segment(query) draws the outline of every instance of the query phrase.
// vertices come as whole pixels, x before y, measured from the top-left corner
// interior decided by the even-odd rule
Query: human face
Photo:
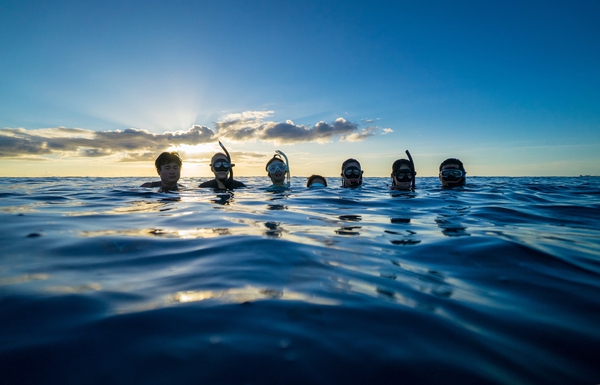
[[[341,175],[342,179],[343,186],[360,186],[362,183],[362,176],[363,172],[361,169],[359,163],[351,162],[346,165]]]
[[[180,177],[180,166],[176,162],[172,162],[167,164],[162,165],[160,170],[158,174],[160,175],[162,186],[171,186],[176,185]]]
[[[465,182],[466,172],[462,171],[460,166],[457,164],[448,164],[443,166],[439,176],[439,178],[442,184],[442,187],[455,187],[464,185]],[[463,174],[460,176],[452,175],[452,173],[443,177],[444,171],[447,170],[458,170]],[[458,172],[455,173],[458,174]]]
[[[403,190],[409,190],[412,185],[412,180],[414,176],[409,166],[403,163],[396,171],[391,174],[391,176],[394,182],[394,189]]]
[[[285,173],[286,167],[284,163],[280,161],[274,161],[269,164],[268,168],[268,172],[269,176],[274,184],[284,183],[285,179]]]
[[[231,166],[229,162],[226,157],[219,156],[212,159],[211,162],[211,170],[213,171],[216,180],[220,180],[222,181],[227,179],[230,171],[231,170]],[[229,165],[229,167],[226,166]]]

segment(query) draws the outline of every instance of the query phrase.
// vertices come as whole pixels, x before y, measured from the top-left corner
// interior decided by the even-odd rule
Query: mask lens
[[[463,175],[463,171],[456,169],[445,169],[447,170],[442,170],[441,173],[442,178],[455,178],[457,179],[462,177]]]
[[[218,161],[213,164],[213,168],[217,171],[222,171],[229,170],[231,166],[229,162],[223,161]]]
[[[409,170],[398,170],[400,171],[396,171],[394,174],[398,180],[402,181],[405,180],[412,180],[413,175],[411,171]]]
[[[274,173],[278,171],[283,172],[284,172],[286,168],[284,164],[279,162],[275,162],[277,163],[271,163],[268,167],[269,174],[270,173]]]
[[[344,170],[344,174],[346,178],[357,178],[361,175],[361,171],[359,168],[355,167],[350,167]]]

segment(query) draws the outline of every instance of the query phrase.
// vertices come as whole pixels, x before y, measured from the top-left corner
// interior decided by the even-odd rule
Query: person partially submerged
[[[350,158],[343,162],[342,167],[342,174],[341,172],[342,180],[342,187],[357,187],[361,185],[363,181],[362,177],[363,173],[360,163],[356,159]]]
[[[453,158],[448,158],[441,163],[439,167],[439,178],[443,187],[448,188],[455,187],[464,186],[466,182],[466,171],[464,168],[463,164],[459,159]]]
[[[327,187],[327,185],[326,178],[320,175],[312,174],[307,180],[307,187]]]
[[[416,174],[414,163],[410,154],[408,150],[405,151],[409,159],[399,159],[394,162],[392,166],[392,172],[391,176],[392,180],[392,190],[409,190],[415,188],[415,178]]]
[[[204,188],[211,188],[221,190],[230,190],[236,188],[247,187],[244,183],[233,179],[233,168],[236,164],[232,164],[229,154],[220,141],[219,143],[226,153],[217,153],[212,157],[210,166],[215,178],[211,180],[202,183],[197,187]]]
[[[267,162],[266,167],[267,174],[273,183],[271,187],[290,187],[290,173],[288,160],[286,155],[281,151],[277,150],[275,155]]]
[[[151,188],[160,187],[159,191],[164,192],[178,190],[182,186],[177,183],[180,178],[180,174],[182,166],[182,160],[177,152],[164,152],[159,155],[155,161],[155,165],[157,172],[161,179],[160,181],[152,182],[146,182],[139,187]]]

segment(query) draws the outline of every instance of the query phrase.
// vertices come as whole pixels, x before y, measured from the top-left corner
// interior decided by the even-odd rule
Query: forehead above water
[[[211,159],[211,164],[212,164],[216,163],[214,162],[220,160],[228,161],[227,157],[225,154],[221,153],[218,153],[214,155],[213,156]]]
[[[347,168],[352,166],[357,167],[360,169],[361,168],[360,164],[357,160],[353,158],[349,158],[342,163],[342,170],[344,170]]]
[[[463,170],[464,170],[464,167],[463,162],[456,158],[448,158],[441,163],[439,169],[440,171],[445,168],[457,168]],[[446,166],[451,166],[449,167]]]
[[[442,165],[442,170],[449,169],[462,169],[462,166],[458,164],[452,163],[450,163],[443,166]]]
[[[351,168],[356,168],[361,169],[360,163],[356,162],[349,162],[345,164],[344,163],[343,170],[345,170]]]
[[[399,159],[395,161],[392,166],[392,170],[395,171],[401,168],[411,168],[410,165],[410,161],[406,159]],[[405,166],[407,167],[402,167]]]

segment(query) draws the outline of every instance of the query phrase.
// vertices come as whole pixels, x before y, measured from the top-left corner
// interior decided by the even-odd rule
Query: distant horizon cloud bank
[[[382,128],[367,121],[366,128],[340,117],[332,123],[321,121],[312,126],[299,125],[290,120],[279,122],[267,120],[273,115],[274,111],[246,111],[241,113],[227,115],[218,121],[212,129],[202,125],[194,125],[188,129],[172,132],[166,131],[161,134],[155,134],[143,129],[133,128],[111,131],[96,131],[79,128],[60,127],[35,129],[13,128],[0,128],[0,158],[46,157],[61,156],[93,158],[112,156],[122,154],[122,161],[143,161],[155,158],[157,153],[181,146],[192,146],[224,140],[235,142],[261,141],[282,145],[304,143],[327,143],[338,137],[340,141],[352,142],[361,141],[378,134],[383,135],[394,131],[389,128]]]

